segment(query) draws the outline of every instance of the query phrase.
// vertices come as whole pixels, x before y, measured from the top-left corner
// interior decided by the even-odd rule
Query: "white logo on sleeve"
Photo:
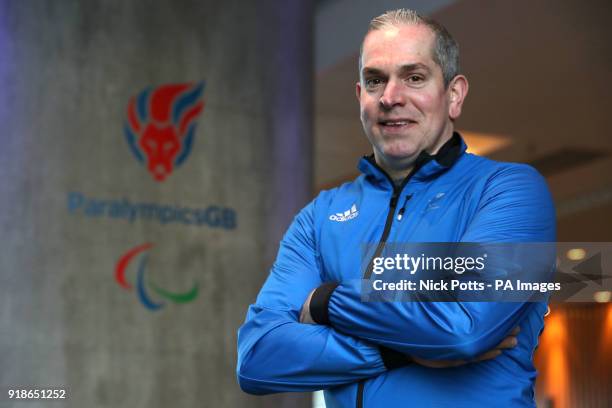
[[[425,211],[428,212],[426,211],[434,210],[440,208],[440,203],[441,199],[445,196],[445,192],[439,192],[430,200]]]
[[[329,218],[330,220],[340,222],[344,222],[352,219],[357,217],[359,213],[356,207],[356,204],[353,204],[351,208],[347,210],[342,213],[338,213],[330,215]]]

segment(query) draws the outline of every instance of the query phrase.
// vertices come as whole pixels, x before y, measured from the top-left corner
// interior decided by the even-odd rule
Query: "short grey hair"
[[[382,30],[390,28],[397,28],[403,25],[423,25],[431,29],[435,36],[435,44],[432,53],[434,62],[441,68],[445,86],[447,86],[454,77],[458,75],[460,71],[459,60],[459,48],[457,43],[444,26],[432,19],[420,15],[413,10],[401,8],[400,9],[388,11],[376,17],[371,20],[366,35],[373,31]],[[362,41],[359,58],[359,70],[361,76],[363,47],[363,41]]]

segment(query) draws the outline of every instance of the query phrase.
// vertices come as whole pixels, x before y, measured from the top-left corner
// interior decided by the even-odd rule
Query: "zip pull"
[[[412,195],[413,194],[406,195],[404,203],[402,207],[399,211],[397,218],[397,220],[399,223],[402,219],[406,208],[407,202],[411,199]]]

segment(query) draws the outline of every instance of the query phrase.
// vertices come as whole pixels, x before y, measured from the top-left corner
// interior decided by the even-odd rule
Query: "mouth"
[[[383,129],[394,131],[392,130],[402,130],[415,124],[417,122],[409,119],[388,119],[386,120],[379,120],[378,123]]]

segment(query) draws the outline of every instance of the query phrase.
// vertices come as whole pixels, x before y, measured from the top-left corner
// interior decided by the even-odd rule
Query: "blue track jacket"
[[[321,193],[296,216],[281,242],[277,258],[266,281],[238,333],[237,377],[241,388],[252,395],[279,392],[324,390],[327,407],[535,407],[533,391],[536,374],[532,361],[546,310],[545,303],[493,302],[361,302],[362,244],[378,243],[385,234],[388,242],[555,242],[555,213],[550,194],[543,178],[528,165],[497,162],[468,153],[460,136],[456,132],[435,157],[422,153],[413,172],[401,186],[396,186],[371,157],[360,160],[359,168],[363,174],[353,181]],[[471,359],[494,347],[517,325],[521,327],[517,347],[505,351],[494,359],[453,368],[435,369],[414,364],[398,364],[397,354],[431,359]],[[299,324],[300,310],[309,293],[316,288],[323,288],[325,324]]]

